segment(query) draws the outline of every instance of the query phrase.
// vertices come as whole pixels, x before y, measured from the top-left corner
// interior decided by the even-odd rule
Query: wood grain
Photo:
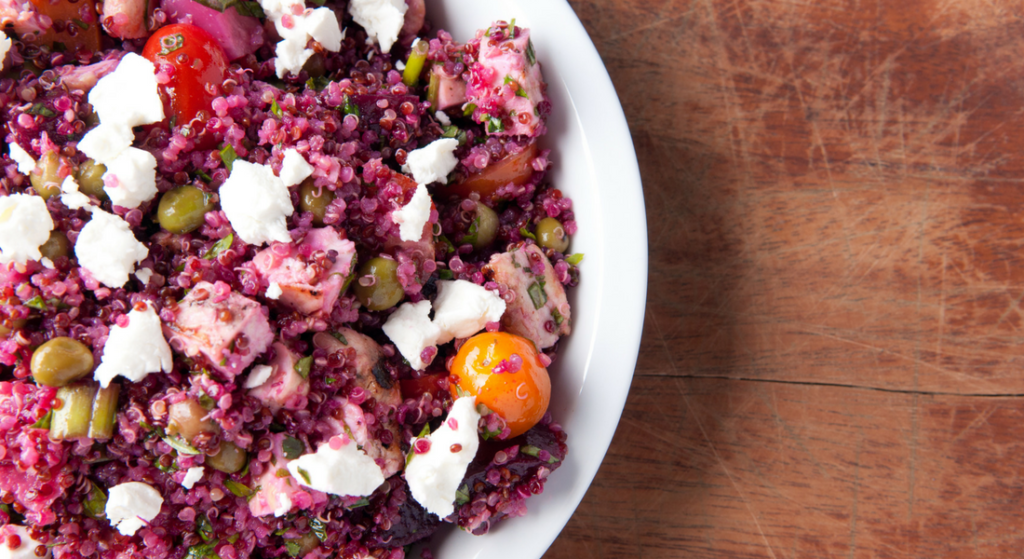
[[[605,60],[629,121],[644,181],[651,262],[646,321],[641,353],[625,414],[605,463],[582,505],[547,555],[548,559],[634,557],[991,557],[1022,555],[1021,419],[1024,412],[1024,191],[1024,3],[983,0],[834,1],[732,0],[570,0]]]

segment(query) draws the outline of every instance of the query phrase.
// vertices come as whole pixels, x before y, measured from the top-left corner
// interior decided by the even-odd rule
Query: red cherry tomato
[[[228,61],[223,49],[209,33],[199,27],[188,24],[173,24],[162,27],[151,36],[144,47],[142,55],[156,64],[159,72],[163,71],[171,78],[159,87],[164,101],[165,113],[172,121],[175,130],[187,125],[193,130],[202,130],[206,121],[213,113],[211,106],[214,98],[221,95],[221,86],[225,78]],[[209,137],[200,137],[201,147],[210,148],[216,141]]]
[[[460,183],[445,187],[440,187],[439,192],[443,195],[456,195],[463,198],[468,197],[471,192],[478,192],[483,199],[490,199],[498,189],[510,183],[521,185],[529,181],[533,173],[532,162],[537,154],[537,143],[532,143],[520,153],[509,156],[489,166],[478,173],[468,176]]]
[[[510,429],[512,437],[518,436],[531,428],[541,420],[549,405],[551,388],[549,376],[545,366],[541,363],[534,343],[524,338],[503,332],[477,334],[465,342],[454,359],[451,368],[452,380],[451,391],[453,398],[458,398],[461,392],[475,396],[477,404],[483,404],[503,418]]]

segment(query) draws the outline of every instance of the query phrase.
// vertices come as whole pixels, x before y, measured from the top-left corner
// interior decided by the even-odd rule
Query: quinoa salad
[[[551,105],[529,30],[510,20],[482,23],[475,36],[457,39],[428,22],[423,0],[0,0],[0,114],[6,146],[0,158],[0,558],[68,557],[186,559],[412,557],[411,544],[426,542],[445,522],[481,536],[502,520],[527,514],[527,502],[566,458],[566,435],[550,411],[550,367],[573,322],[566,291],[578,284],[581,255],[569,250],[577,228],[570,200],[546,178],[553,154],[539,146]]]

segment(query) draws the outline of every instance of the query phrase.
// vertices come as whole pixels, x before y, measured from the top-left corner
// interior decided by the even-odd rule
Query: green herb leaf
[[[316,517],[314,517],[309,519],[309,525],[312,531],[317,537],[321,542],[326,541],[326,525],[323,521]]]
[[[31,427],[38,429],[48,429],[49,431],[53,413],[53,410],[51,409],[42,417],[34,423]]]
[[[240,538],[240,534],[237,533],[232,535],[228,538],[228,542],[231,544],[235,544]]]
[[[175,51],[181,49],[184,45],[185,40],[182,34],[176,33],[177,34],[168,35],[161,38],[159,44],[161,48],[158,54],[161,56],[166,56]]]
[[[45,302],[42,297],[38,295],[23,304],[26,306],[40,311],[47,311],[47,306]]]
[[[298,439],[287,435],[282,442],[282,448],[284,457],[290,460],[298,458],[305,452],[305,445]]]
[[[234,238],[230,232],[228,236],[221,239],[211,247],[203,257],[205,259],[210,260],[215,259],[218,255],[232,246]]]
[[[552,311],[552,315],[555,321],[556,325],[560,325],[564,322],[564,318],[558,310],[553,308]]]
[[[273,114],[278,117],[282,117],[283,113],[276,99],[274,99],[270,109]]]
[[[451,280],[455,278],[454,274],[451,270],[443,269],[438,272],[439,279],[446,280]]]
[[[303,479],[307,485],[311,484],[311,479],[310,475],[307,470],[306,470],[302,468],[297,468],[297,470],[300,475]]]
[[[212,177],[206,173],[201,170],[196,170],[196,175],[208,182],[212,181]]]
[[[456,495],[456,504],[461,505],[468,503],[470,499],[469,486],[464,484],[457,490]]]
[[[287,549],[288,554],[292,557],[297,557],[301,550],[301,546],[298,541],[292,540],[286,540],[285,545]]]
[[[535,457],[539,455],[540,450],[538,447],[530,445],[525,445],[520,448],[520,452],[527,455]]]
[[[288,470],[284,468],[279,468],[275,473],[275,477],[280,478],[287,478],[291,476],[290,472]]]
[[[466,234],[462,238],[462,244],[473,244],[477,242],[480,222],[480,218],[478,215],[473,221],[470,226]]]
[[[536,64],[536,57],[534,47],[532,43],[532,39],[528,39],[526,51],[525,55],[526,53],[527,60],[531,66]]]
[[[192,455],[197,455],[201,452],[186,441],[178,436],[165,436],[162,440],[177,451],[179,454]]]
[[[221,149],[219,153],[221,159],[224,164],[226,169],[231,172],[233,168],[233,163],[238,157],[233,147],[229,144],[225,144]]]
[[[528,293],[535,308],[535,309],[539,309],[545,305],[547,301],[547,296],[545,291],[538,282],[533,282],[528,288]]]
[[[264,18],[265,15],[259,3],[255,1],[245,0],[195,0],[200,4],[209,8],[214,9],[220,12],[224,12],[231,7],[235,7],[239,14],[244,16],[260,18]]]
[[[54,116],[57,114],[51,110],[41,103],[35,103],[28,111],[28,113],[34,115],[40,115],[49,118]]]
[[[88,30],[90,27],[90,25],[82,20],[77,18],[72,18],[72,22],[81,29],[84,30]]]
[[[208,411],[213,409],[217,405],[213,398],[208,395],[204,393],[199,399],[199,402],[202,407]]]
[[[334,337],[343,344],[347,346],[348,344],[347,340],[344,335],[339,332],[332,332],[332,336]]]
[[[430,428],[429,423],[425,423],[423,427],[417,437],[421,439],[426,437],[430,435]]]
[[[360,112],[359,107],[352,103],[348,95],[345,95],[344,99],[343,112],[346,115],[351,115],[360,116]]]
[[[225,487],[233,494],[239,497],[248,498],[255,493],[251,488],[241,483],[231,479],[224,480]]]
[[[311,367],[313,360],[313,356],[307,356],[300,359],[295,365],[295,370],[303,379],[308,379],[310,373]]]
[[[505,127],[503,122],[501,118],[494,116],[488,116],[487,131],[489,133],[496,133],[504,131]]]
[[[212,523],[209,520],[205,515],[200,515],[197,524],[197,532],[204,541],[210,541],[214,534]]]
[[[185,559],[211,559],[215,557],[214,549],[219,543],[219,541],[209,541],[189,547]]]
[[[107,501],[107,494],[97,485],[94,482],[91,486],[88,498],[82,504],[86,514],[93,518],[99,519],[105,517],[105,508]]]
[[[533,240],[536,240],[536,236],[524,227],[521,227],[519,231],[522,237],[529,238]]]
[[[443,138],[456,138],[461,130],[457,127],[453,125],[446,125],[442,127],[444,131],[442,135]]]
[[[565,260],[569,265],[577,266],[583,261],[584,255],[583,253],[574,253],[565,258]]]
[[[350,510],[367,506],[369,505],[369,501],[366,497],[362,497],[355,503],[346,508]]]
[[[476,104],[471,103],[466,105],[463,111],[463,116],[469,117],[475,112],[477,108]]]
[[[320,91],[327,87],[330,82],[329,79],[324,76],[320,76],[316,77],[311,77],[305,82],[306,87],[315,91]]]

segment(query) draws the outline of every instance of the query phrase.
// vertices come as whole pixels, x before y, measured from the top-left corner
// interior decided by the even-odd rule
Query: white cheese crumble
[[[413,196],[408,204],[392,212],[392,221],[399,225],[399,236],[402,241],[418,242],[423,235],[424,227],[430,218],[431,208],[431,198],[424,184],[418,184]]]
[[[141,204],[150,200],[157,194],[156,179],[156,159],[150,152],[136,148],[129,147],[107,164],[107,171],[103,174],[104,184],[104,190],[108,195],[113,205],[129,208],[136,208]]]
[[[341,43],[344,38],[344,33],[340,28],[337,18],[331,8],[321,7],[313,10],[306,18],[304,25],[306,30],[309,35],[326,49],[332,52],[338,52],[341,47]]]
[[[75,245],[75,253],[80,265],[84,268],[97,280],[109,287],[114,288],[123,287],[136,263],[144,259],[148,254],[147,247],[136,239],[128,224],[120,217],[96,208],[92,212],[92,219],[82,228]]]
[[[291,148],[285,151],[279,178],[284,182],[285,186],[290,187],[299,184],[313,173],[313,168],[296,149]]]
[[[387,53],[398,39],[399,34],[404,24],[405,16],[408,6],[404,0],[351,0],[348,9],[355,22],[365,29],[369,39],[375,40],[381,47],[382,52]]]
[[[114,71],[100,79],[88,94],[88,99],[103,124],[118,124],[129,128],[159,122],[164,119],[163,105],[159,95],[156,77],[156,69],[153,63],[135,53],[128,53],[123,57]]]
[[[0,33],[0,70],[4,69],[6,65],[6,58],[9,51],[12,45],[12,41],[6,33]]]
[[[270,167],[251,163],[241,160],[236,160],[230,175],[220,188],[221,206],[232,226],[242,240],[248,244],[261,245],[270,241],[291,242],[285,219],[294,212],[288,189],[280,178],[274,175]]]
[[[405,474],[412,496],[430,512],[444,519],[453,513],[457,490],[465,475],[468,466],[475,456],[479,447],[478,424],[481,415],[476,411],[475,397],[461,397],[455,401],[446,419],[437,430],[426,437],[430,444],[429,451],[418,455],[411,449],[412,457],[406,468]]]
[[[78,143],[77,148],[95,161],[106,165],[131,146],[134,139],[134,134],[131,128],[123,124],[102,122],[87,133]]]
[[[55,269],[55,265],[52,260],[46,257],[44,257],[40,259],[40,263],[46,268],[51,269]]]
[[[149,268],[140,268],[134,274],[137,279],[145,285],[149,283],[149,281],[152,276],[153,270]]]
[[[395,68],[399,71],[404,71],[406,66],[404,62],[400,60],[394,62],[396,63],[394,64]]]
[[[293,505],[292,501],[287,493],[281,493],[278,498],[279,505],[274,511],[275,517],[280,517],[285,515],[289,512]]]
[[[258,388],[267,382],[273,373],[273,367],[266,365],[256,365],[250,372],[243,388],[250,389]]]
[[[61,192],[60,199],[63,204],[70,209],[77,210],[91,205],[91,200],[84,194],[79,191],[80,187],[74,177],[70,175],[64,179],[61,185]]]
[[[412,151],[408,153],[406,163],[403,167],[403,171],[412,175],[415,181],[420,184],[429,184],[437,181],[446,182],[448,174],[457,166],[458,161],[453,152],[458,148],[458,140],[451,138],[443,138],[434,141],[426,146]]]
[[[152,372],[171,372],[173,366],[171,350],[163,335],[161,320],[150,305],[144,310],[133,309],[127,316],[129,323],[123,327],[115,325],[111,327],[104,347],[100,365],[95,369],[93,376],[103,387],[107,387],[113,378],[119,375],[137,383]]]
[[[48,547],[46,553],[42,558],[36,556],[35,551],[38,546],[43,545],[42,543],[32,538],[27,527],[21,525],[9,524],[6,531],[18,536],[20,542],[18,546],[14,548],[8,547],[7,537],[0,537],[0,559],[46,559],[52,555]]]
[[[273,22],[282,41],[278,42],[275,48],[276,59],[275,68],[278,77],[282,78],[288,74],[298,74],[305,63],[314,51],[305,47],[311,38],[315,40],[328,51],[338,52],[346,33],[341,29],[336,16],[330,8],[323,7],[310,10],[305,8],[304,3],[291,0],[260,0],[260,4],[269,20]],[[286,27],[285,23],[285,15],[290,22]]]
[[[195,483],[201,480],[205,472],[204,467],[200,466],[192,467],[187,470],[186,474],[181,483],[181,485],[187,489],[192,489]]]
[[[106,516],[111,525],[116,527],[122,535],[134,535],[136,531],[144,526],[159,514],[164,499],[156,489],[144,483],[138,482],[126,482],[110,488],[105,509]]]
[[[320,444],[316,453],[305,454],[290,462],[286,466],[292,477],[302,485],[327,493],[343,496],[368,496],[385,481],[382,471],[375,461],[359,448],[355,442],[349,439],[343,446],[336,436],[330,441]]]
[[[270,299],[277,300],[283,294],[283,290],[277,282],[270,282],[266,291],[265,296]]]
[[[302,69],[307,60],[314,54],[312,49],[305,48],[305,42],[285,39],[277,43],[275,50],[276,59],[275,62],[275,68],[277,76],[281,78],[289,74],[298,74]]]
[[[42,256],[38,248],[47,241],[54,226],[52,219],[46,207],[45,201],[39,196],[19,193],[0,197],[0,264],[7,264],[14,262],[24,265],[29,260],[39,260]]]
[[[414,369],[423,370],[426,365],[421,358],[422,350],[435,345],[440,334],[438,327],[429,318],[431,304],[429,300],[424,300],[417,303],[404,303],[389,317],[382,329],[391,340]]]
[[[451,121],[447,114],[442,111],[435,111],[435,117],[440,124],[446,126],[450,125]]]
[[[468,280],[437,281],[438,292],[434,304],[434,323],[441,333],[437,343],[442,344],[456,338],[467,338],[480,331],[490,322],[499,322],[506,308],[506,302],[496,293]]]
[[[9,150],[10,156],[17,164],[18,172],[24,175],[28,175],[35,169],[36,163],[35,159],[16,142],[9,143]]]

